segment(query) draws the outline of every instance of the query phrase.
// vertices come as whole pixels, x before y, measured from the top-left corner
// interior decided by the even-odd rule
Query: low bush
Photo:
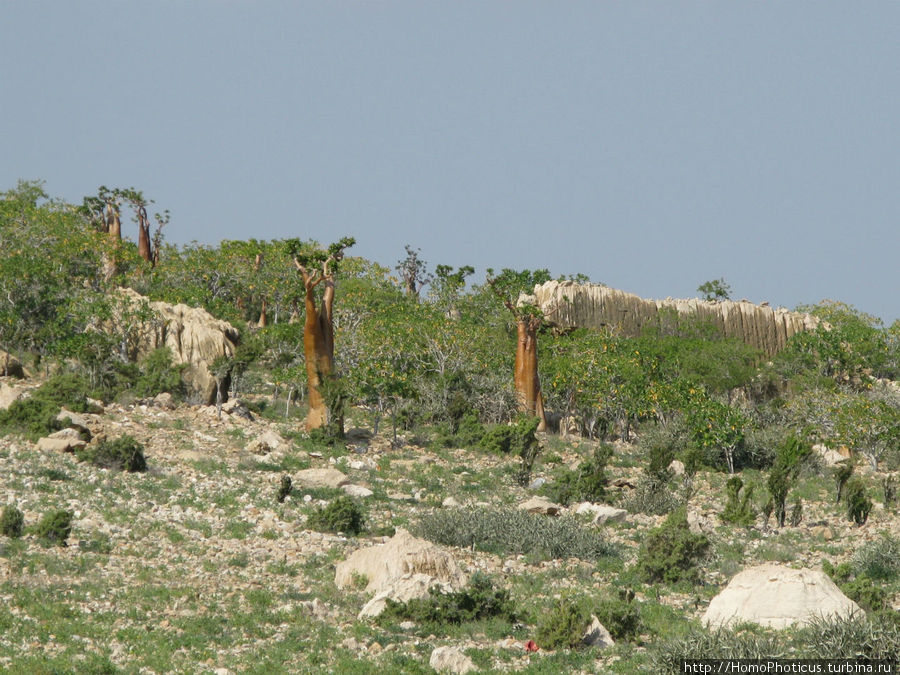
[[[606,488],[609,480],[606,471],[606,466],[612,454],[612,448],[605,443],[596,447],[591,458],[585,461],[575,470],[565,469],[556,477],[554,481],[544,486],[543,493],[556,503],[567,506],[571,503],[580,501],[599,502],[603,501],[607,495]]]
[[[635,593],[629,589],[622,589],[617,598],[608,598],[600,602],[596,607],[594,613],[602,624],[616,641],[632,641],[637,638],[643,628],[639,605],[633,602]]]
[[[770,659],[783,658],[788,655],[787,647],[776,633],[744,624],[736,627],[728,627],[709,630],[699,627],[692,628],[686,635],[657,642],[651,652],[652,672],[669,674],[682,673],[684,659]],[[830,652],[825,651],[821,653],[831,656]]]
[[[365,514],[362,508],[348,496],[343,495],[336,498],[324,507],[317,508],[309,516],[307,523],[311,528],[320,531],[356,535],[363,531],[365,523]]]
[[[455,625],[490,619],[497,619],[515,624],[517,618],[515,607],[506,590],[496,589],[490,577],[477,571],[471,578],[467,587],[461,590],[447,593],[442,592],[436,587],[431,588],[428,598],[415,598],[403,603],[388,599],[385,610],[379,616],[379,623],[410,620],[425,626]]]
[[[0,410],[0,434],[16,433],[21,434],[32,440],[61,429],[67,425],[55,419],[63,406],[73,412],[90,412],[92,408],[88,401],[89,386],[84,380],[73,374],[62,374],[53,377],[34,390],[28,398],[13,402],[7,410]]]
[[[879,539],[865,544],[853,555],[853,566],[858,574],[864,574],[875,580],[884,581],[893,581],[900,575],[900,539],[888,533],[884,533]]]
[[[139,374],[135,380],[132,389],[133,394],[142,398],[150,398],[164,392],[170,393],[174,396],[179,398],[184,395],[185,387],[180,375],[185,365],[175,365],[172,360],[172,353],[168,347],[160,347],[147,355],[139,364]]]
[[[848,519],[859,525],[864,525],[874,504],[867,495],[865,487],[861,479],[857,477],[852,479],[847,483],[845,496],[846,502]]]
[[[594,560],[614,555],[615,549],[600,534],[595,528],[584,525],[580,520],[567,516],[552,518],[512,508],[459,508],[455,509],[442,509],[423,517],[414,528],[417,535],[436,543],[464,548],[476,549],[501,555],[531,554],[543,559],[560,559],[575,557],[587,560]]]
[[[724,509],[720,516],[722,521],[744,526],[752,525],[755,520],[755,515],[751,501],[753,493],[753,485],[748,486],[741,494],[744,484],[741,478],[735,476],[728,479],[726,483],[727,502]]]
[[[685,505],[685,496],[679,495],[673,487],[671,481],[660,481],[647,476],[642,478],[622,503],[622,507],[631,513],[642,513],[652,515],[661,515],[668,514]]]
[[[65,546],[72,529],[72,525],[73,513],[65,510],[56,510],[45,515],[41,520],[34,528],[33,533],[46,544],[50,545]]]
[[[680,508],[669,515],[661,526],[653,530],[647,535],[638,555],[637,568],[642,579],[650,583],[661,582],[673,584],[682,581],[694,582],[699,581],[698,563],[706,556],[711,544],[706,536],[693,534],[688,525],[685,508]]]
[[[89,445],[76,452],[76,457],[81,461],[87,462],[99,467],[130,472],[142,472],[148,470],[143,445],[129,435],[125,435],[117,439],[109,441],[102,441],[95,445]]]
[[[24,514],[14,505],[7,505],[0,516],[0,534],[10,538],[18,538],[22,536],[24,529]]]
[[[535,637],[536,642],[540,648],[552,650],[564,648],[575,648],[581,645],[584,634],[591,620],[590,613],[583,604],[572,598],[561,598],[549,611],[543,612],[538,621]]]

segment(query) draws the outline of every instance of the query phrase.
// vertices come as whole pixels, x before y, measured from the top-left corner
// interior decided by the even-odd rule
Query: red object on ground
[[[533,640],[530,640],[526,642],[525,646],[525,650],[528,652],[536,652],[540,649],[539,648]]]

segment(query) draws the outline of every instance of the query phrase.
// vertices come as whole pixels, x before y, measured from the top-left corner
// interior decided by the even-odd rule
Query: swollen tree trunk
[[[309,394],[309,409],[306,424],[308,430],[325,427],[331,423],[336,424],[339,434],[343,431],[343,420],[331,420],[327,403],[322,393],[322,386],[331,375],[333,370],[334,350],[333,314],[334,285],[332,276],[328,274],[322,275],[310,275],[301,267],[305,289],[305,307],[304,348]],[[321,304],[317,306],[315,295],[315,288],[322,281],[326,282]]]
[[[537,330],[541,322],[540,316],[516,316],[517,338],[517,345],[514,372],[514,385],[518,396],[520,409],[530,415],[538,417],[539,421],[538,430],[543,431],[547,427],[538,372]]]
[[[150,232],[150,225],[145,206],[140,205],[137,210],[139,231],[138,246],[138,252],[141,258],[153,264],[154,260],[151,243]]]

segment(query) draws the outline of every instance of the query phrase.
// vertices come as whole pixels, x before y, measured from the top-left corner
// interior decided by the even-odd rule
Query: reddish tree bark
[[[514,369],[514,385],[518,398],[520,410],[539,419],[538,431],[546,431],[547,425],[541,390],[538,368],[537,331],[542,322],[542,317],[531,314],[516,306],[511,299],[499,290],[492,279],[488,278],[488,282],[515,319],[517,331],[517,344]]]
[[[140,257],[154,265],[155,260],[153,254],[150,235],[150,225],[145,206],[141,204],[136,207],[137,212],[139,232],[138,245],[138,252]]]
[[[323,263],[321,270],[310,271],[295,258],[294,262],[302,277],[305,290],[304,350],[306,365],[309,394],[309,411],[306,422],[307,430],[320,428],[331,422],[327,405],[321,393],[322,382],[333,372],[334,350],[333,315],[334,278],[329,269],[330,257]],[[321,303],[317,304],[315,296],[315,288],[321,283],[325,284]]]

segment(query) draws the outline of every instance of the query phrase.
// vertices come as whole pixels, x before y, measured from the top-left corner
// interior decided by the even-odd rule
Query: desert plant
[[[379,617],[379,623],[408,620],[427,626],[455,625],[489,619],[498,619],[514,624],[517,620],[515,607],[506,590],[496,588],[489,576],[477,571],[471,578],[466,588],[451,592],[443,592],[437,587],[431,587],[428,598],[415,598],[405,602],[397,602],[388,598],[385,609]]]
[[[798,527],[803,517],[803,512],[802,499],[796,498],[792,507],[789,522],[792,527]]]
[[[685,635],[661,641],[656,644],[651,653],[652,672],[671,674],[684,672],[683,667],[685,659],[768,659],[787,656],[787,648],[778,638],[778,634],[744,625],[735,627],[726,627],[710,630],[694,627]]]
[[[897,502],[897,485],[894,476],[886,476],[882,479],[883,501],[885,508],[890,508]]]
[[[691,532],[687,520],[686,508],[682,507],[670,514],[661,526],[653,530],[648,534],[638,555],[637,568],[642,579],[651,583],[659,582],[676,583],[683,580],[694,581],[699,579],[698,563],[705,557],[711,543],[705,535],[696,535]]]
[[[147,470],[147,465],[142,444],[128,434],[113,440],[102,441],[94,445],[89,445],[76,452],[76,456],[80,461],[84,461],[99,467],[130,472],[142,472]]]
[[[596,606],[594,613],[602,624],[616,641],[632,641],[639,635],[643,627],[639,605],[633,602],[635,594],[632,589],[621,589],[616,598],[606,598]]]
[[[767,486],[772,498],[776,519],[779,527],[784,527],[787,514],[786,504],[788,493],[803,464],[813,454],[809,443],[793,436],[787,438],[779,448],[767,481]]]
[[[896,622],[884,621],[879,617],[869,618],[859,615],[828,618],[813,617],[798,637],[803,645],[802,656],[817,658],[826,653],[831,658],[841,658],[896,661],[900,659],[900,626]]]
[[[663,515],[668,514],[684,505],[692,489],[692,482],[686,481],[684,485],[684,495],[679,495],[669,481],[662,481],[646,476],[640,480],[635,488],[624,501],[622,505],[628,512],[656,515]]]
[[[416,534],[436,543],[489,552],[501,555],[529,554],[544,558],[566,558],[575,557],[588,560],[596,560],[613,555],[615,549],[593,528],[587,527],[579,520],[573,517],[552,518],[512,508],[459,508],[455,509],[442,509],[423,517],[414,528]]]
[[[45,543],[51,545],[66,546],[66,541],[71,533],[72,525],[73,513],[65,510],[55,510],[45,515],[34,528],[34,534]]]
[[[836,489],[836,504],[840,503],[846,484],[853,474],[855,466],[852,460],[848,459],[838,463],[832,470],[832,473],[835,481]]]
[[[859,526],[863,525],[867,520],[873,505],[872,501],[867,495],[865,487],[861,479],[855,478],[848,482],[846,489],[846,502],[848,518]]]
[[[167,347],[161,347],[149,353],[140,364],[140,373],[134,383],[132,390],[135,396],[146,398],[155,396],[163,392],[168,392],[176,396],[181,396],[184,392],[184,385],[180,375],[185,365],[175,365],[172,360],[172,351]]]
[[[282,475],[280,482],[280,486],[277,495],[277,501],[282,504],[291,493],[293,489],[291,476],[287,475]]]
[[[857,550],[853,557],[853,566],[860,574],[864,574],[875,580],[890,581],[900,576],[900,539],[888,533],[884,533],[879,539],[865,544]]]
[[[363,531],[365,520],[365,514],[362,508],[348,496],[342,495],[331,501],[327,506],[318,508],[310,514],[307,522],[310,527],[318,531],[337,532],[356,535]]]
[[[586,629],[590,622],[590,614],[583,604],[572,598],[560,598],[550,610],[542,613],[537,625],[535,637],[538,646],[544,649],[553,650],[563,648],[574,648],[580,645]]]
[[[582,501],[599,502],[603,501],[607,494],[606,487],[608,483],[608,477],[606,473],[606,466],[612,454],[612,448],[607,444],[600,444],[595,448],[591,458],[582,462],[576,470],[565,469],[556,477],[554,481],[545,486],[544,492],[550,499],[559,504],[566,506],[573,502]]]
[[[0,534],[10,538],[18,538],[22,536],[24,529],[24,514],[14,505],[7,505],[4,509],[0,518]]]
[[[753,485],[748,486],[740,495],[744,485],[741,478],[735,476],[728,479],[726,483],[727,501],[724,509],[720,517],[722,521],[745,526],[753,524],[755,516],[751,503],[753,492]]]

